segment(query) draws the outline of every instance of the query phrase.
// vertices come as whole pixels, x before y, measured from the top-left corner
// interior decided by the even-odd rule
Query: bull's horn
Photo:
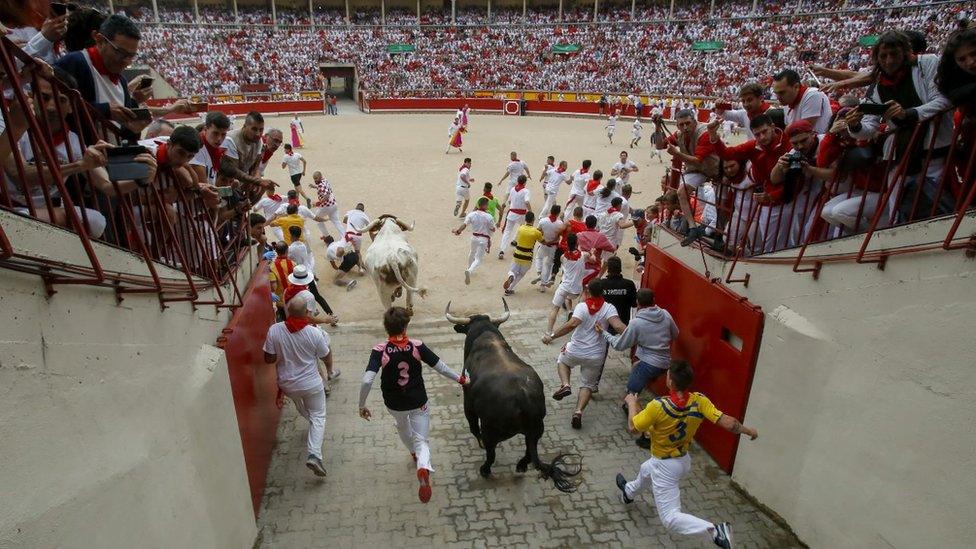
[[[412,227],[408,227],[406,223],[402,221],[395,217],[391,217],[399,227],[400,229],[404,231],[408,231],[412,230]]]
[[[503,301],[504,311],[503,315],[499,318],[493,317],[489,317],[490,322],[494,324],[499,325],[503,323],[509,319],[511,314],[505,298],[502,298]]]
[[[384,219],[377,219],[372,222],[363,229],[362,230],[363,233],[371,232],[383,223]]]
[[[449,301],[446,307],[445,311],[445,315],[447,320],[454,324],[461,325],[466,325],[470,323],[471,319],[467,317],[458,317],[451,314],[450,310],[451,302]]]
[[[416,220],[414,220],[412,224],[410,226],[408,230],[411,231],[413,231],[416,225]]]

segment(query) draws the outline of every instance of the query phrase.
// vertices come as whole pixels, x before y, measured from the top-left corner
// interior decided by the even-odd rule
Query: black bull
[[[464,410],[471,432],[486,451],[486,460],[480,469],[480,475],[489,478],[497,444],[519,434],[525,436],[526,452],[516,465],[516,472],[525,472],[530,462],[540,471],[544,479],[551,479],[558,490],[565,492],[574,492],[580,482],[575,477],[581,473],[581,457],[573,454],[560,454],[549,463],[543,463],[538,456],[537,445],[544,431],[544,420],[546,409],[543,383],[535,370],[516,355],[499,330],[499,326],[509,318],[510,313],[506,302],[504,315],[497,319],[484,315],[457,317],[450,314],[450,302],[446,310],[446,318],[454,324],[455,332],[466,334],[464,346],[464,368],[468,373],[470,380],[464,391]],[[567,465],[567,460],[573,461],[576,465]]]

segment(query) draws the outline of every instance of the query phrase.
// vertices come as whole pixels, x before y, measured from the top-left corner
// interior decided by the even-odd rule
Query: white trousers
[[[322,460],[322,449],[326,419],[326,396],[323,388],[286,394],[294,403],[298,411],[310,424],[307,436],[308,453]]]
[[[483,237],[477,236],[473,236],[470,241],[469,266],[466,270],[472,273],[480,264],[488,250],[489,244],[489,240]]]
[[[835,226],[842,226],[847,229],[855,232],[864,227],[868,226],[876,213],[880,198],[880,194],[876,192],[866,192],[861,189],[853,189],[849,198],[847,192],[835,196],[825,203],[821,216],[829,224]],[[861,211],[862,200],[864,201],[863,211]],[[860,218],[857,214],[861,210]],[[862,198],[866,193],[866,197]]]
[[[416,455],[417,461],[417,469],[426,469],[432,471],[430,460],[430,452],[428,440],[430,421],[428,405],[426,404],[416,409],[405,411],[388,410],[395,421],[399,436],[404,444],[410,452]]]
[[[506,252],[519,226],[523,224],[525,218],[524,214],[513,214],[509,213],[506,217],[505,228],[502,237],[502,241],[499,246],[499,252],[503,253]]]
[[[508,275],[513,277],[513,281],[508,288],[509,291],[514,291],[517,285],[531,268],[531,264],[525,265],[513,262],[510,267]]]
[[[535,250],[534,261],[536,270],[542,283],[547,283],[552,281],[552,272],[557,248],[556,245],[548,246],[542,244],[538,244]]]
[[[336,205],[316,208],[314,212],[317,217],[327,217],[335,227],[337,232],[336,239],[341,239],[345,233],[345,229],[338,215],[338,209]],[[323,237],[328,236],[328,232],[324,222],[318,222],[317,225],[320,232]]]
[[[559,193],[553,193],[551,194],[545,194],[545,201],[542,208],[539,212],[540,217],[549,215],[549,210],[556,204],[557,194]]]
[[[767,253],[787,247],[790,227],[789,211],[793,204],[787,203],[782,205],[768,206],[759,206],[758,219],[754,220],[752,233],[753,241],[757,243],[755,247],[757,253]]]
[[[690,455],[664,460],[652,457],[642,464],[636,479],[626,484],[625,490],[628,497],[633,498],[650,486],[659,517],[664,526],[670,531],[684,535],[705,534],[711,536],[714,525],[693,515],[681,512],[680,489],[680,481],[690,470],[691,464]]]
[[[797,195],[794,201],[793,216],[791,224],[789,242],[789,246],[799,246],[804,244],[811,231],[816,220],[816,209],[818,198],[823,187],[823,183],[819,181],[815,181],[805,190]]]

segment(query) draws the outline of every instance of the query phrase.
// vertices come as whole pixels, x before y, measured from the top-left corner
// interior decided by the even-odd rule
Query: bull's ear
[[[452,326],[457,333],[466,334],[468,330],[468,325],[464,325],[456,324]]]

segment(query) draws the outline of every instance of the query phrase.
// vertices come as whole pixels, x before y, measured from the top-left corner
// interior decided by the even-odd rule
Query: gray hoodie
[[[613,348],[619,351],[625,350],[636,344],[636,355],[639,360],[656,367],[663,369],[668,369],[670,362],[670,347],[673,340],[677,338],[679,331],[669,312],[657,306],[647,308],[639,309],[623,333],[619,335],[612,335],[604,330],[603,334],[606,340]]]

